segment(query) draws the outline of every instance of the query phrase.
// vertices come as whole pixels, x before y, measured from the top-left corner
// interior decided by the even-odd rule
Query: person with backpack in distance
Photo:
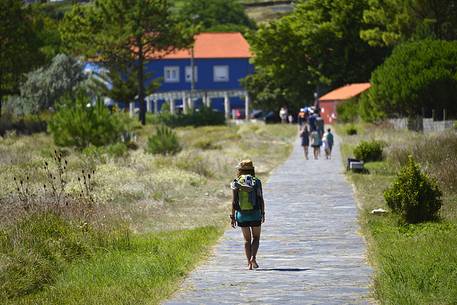
[[[248,269],[251,270],[260,266],[257,264],[256,257],[259,246],[261,230],[261,225],[265,220],[265,209],[262,190],[261,180],[255,177],[255,170],[251,160],[243,160],[237,165],[238,174],[236,179],[232,181],[231,188],[233,192],[232,211],[230,216],[231,220],[231,224],[234,229],[237,224],[241,228],[245,243],[245,252],[248,264]]]
[[[320,152],[320,147],[322,143],[321,142],[321,138],[317,130],[313,130],[310,135],[311,141],[311,145],[313,148],[313,152],[314,160],[318,160]]]

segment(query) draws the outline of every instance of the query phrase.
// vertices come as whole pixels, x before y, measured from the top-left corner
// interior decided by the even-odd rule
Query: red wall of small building
[[[338,101],[320,101],[321,115],[323,119],[325,124],[331,124],[335,122],[337,117],[336,109]]]

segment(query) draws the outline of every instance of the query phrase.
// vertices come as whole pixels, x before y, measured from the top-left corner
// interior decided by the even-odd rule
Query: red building
[[[326,94],[319,98],[319,102],[321,110],[321,115],[324,120],[325,124],[332,124],[337,118],[337,114],[336,110],[338,105],[359,95],[371,87],[370,83],[357,83],[353,84],[349,84],[334,90]]]

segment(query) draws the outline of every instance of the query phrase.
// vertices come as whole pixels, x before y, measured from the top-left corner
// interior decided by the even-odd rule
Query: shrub
[[[127,128],[121,119],[122,114],[111,114],[107,107],[105,107],[101,101],[97,101],[96,104],[91,106],[91,100],[83,94],[79,94],[75,101],[68,101],[60,106],[57,113],[53,117],[49,123],[49,129],[53,136],[56,145],[61,146],[75,146],[79,148],[87,147],[91,144],[95,146],[101,146],[119,142],[122,134]]]
[[[356,99],[351,99],[351,100],[341,103],[337,106],[337,109],[338,121],[344,123],[353,122],[357,119],[358,115],[358,104]]]
[[[181,147],[178,140],[176,133],[171,129],[165,126],[159,126],[156,131],[156,134],[148,138],[147,148],[147,152],[154,154],[175,154],[181,150]]]
[[[421,172],[419,165],[414,160],[412,156],[410,156],[407,164],[400,171],[391,187],[384,192],[384,197],[390,209],[399,214],[402,220],[408,223],[416,223],[435,219],[442,203],[440,198],[442,194],[436,182],[425,174]]]
[[[159,114],[152,117],[150,121],[153,124],[157,124],[166,125],[170,127],[192,126],[196,127],[200,126],[221,125],[225,124],[225,117],[223,113],[214,111],[210,108],[206,107],[202,107],[199,111],[194,111],[188,114],[172,114],[168,112],[164,112]]]
[[[354,155],[357,159],[362,160],[365,162],[376,161],[382,161],[383,146],[381,142],[373,140],[374,141],[367,142],[369,141],[364,141],[360,142],[354,150]]]
[[[346,134],[349,135],[356,135],[358,133],[357,128],[353,125],[348,126],[345,130]]]

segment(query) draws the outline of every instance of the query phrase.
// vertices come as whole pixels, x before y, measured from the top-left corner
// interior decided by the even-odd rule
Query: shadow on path
[[[308,271],[312,269],[306,268],[260,268],[255,270],[256,272],[259,271],[272,271],[289,272],[299,272]]]

